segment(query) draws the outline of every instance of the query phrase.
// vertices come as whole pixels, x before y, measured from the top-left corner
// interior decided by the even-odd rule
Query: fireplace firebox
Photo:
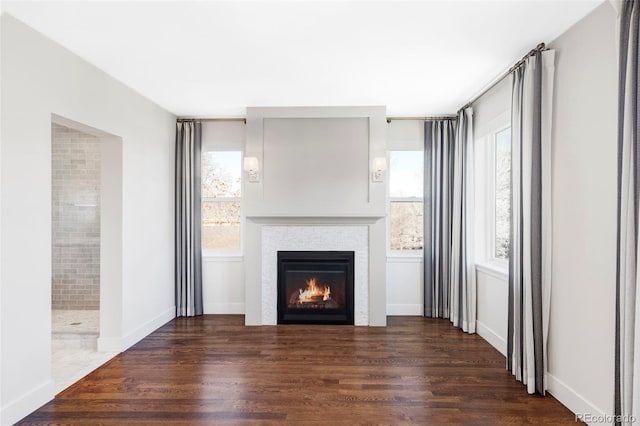
[[[278,291],[277,296],[278,324],[354,324],[354,251],[278,251],[277,279]]]

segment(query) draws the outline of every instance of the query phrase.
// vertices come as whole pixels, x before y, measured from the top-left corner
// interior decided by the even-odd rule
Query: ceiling
[[[386,105],[388,115],[434,115],[454,113],[484,87],[541,41],[550,42],[600,4],[604,0],[536,1],[262,1],[152,1],[66,2],[2,1],[2,9],[85,59],[177,116],[210,117],[244,116],[246,106],[305,106]]]

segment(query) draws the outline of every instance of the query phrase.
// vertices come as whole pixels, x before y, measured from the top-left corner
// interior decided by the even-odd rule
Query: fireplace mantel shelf
[[[346,225],[369,224],[373,224],[386,217],[377,215],[373,216],[291,216],[282,215],[278,216],[246,216],[246,219],[258,224],[293,225]]]

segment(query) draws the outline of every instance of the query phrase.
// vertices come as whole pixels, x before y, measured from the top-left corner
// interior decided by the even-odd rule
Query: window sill
[[[417,253],[409,252],[388,252],[386,258],[388,262],[403,263],[421,263],[423,260],[423,255],[422,251]]]
[[[477,262],[475,265],[477,272],[481,272],[499,279],[508,280],[509,271],[508,264],[501,263],[492,261],[485,261],[483,262]]]
[[[244,261],[244,257],[242,253],[230,252],[227,253],[223,252],[202,252],[202,258],[203,262],[240,262]]]

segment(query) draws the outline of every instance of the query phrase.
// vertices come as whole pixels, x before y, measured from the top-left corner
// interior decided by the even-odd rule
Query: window
[[[495,133],[494,138],[494,209],[493,258],[505,260],[509,258],[510,240],[510,233],[511,191],[510,187],[511,175],[511,128],[508,127]]]
[[[423,151],[390,151],[389,184],[390,216],[390,249],[396,251],[414,251],[423,249]]]
[[[210,151],[202,154],[202,250],[217,250],[221,251],[240,250],[241,246],[241,205],[242,151]]]

